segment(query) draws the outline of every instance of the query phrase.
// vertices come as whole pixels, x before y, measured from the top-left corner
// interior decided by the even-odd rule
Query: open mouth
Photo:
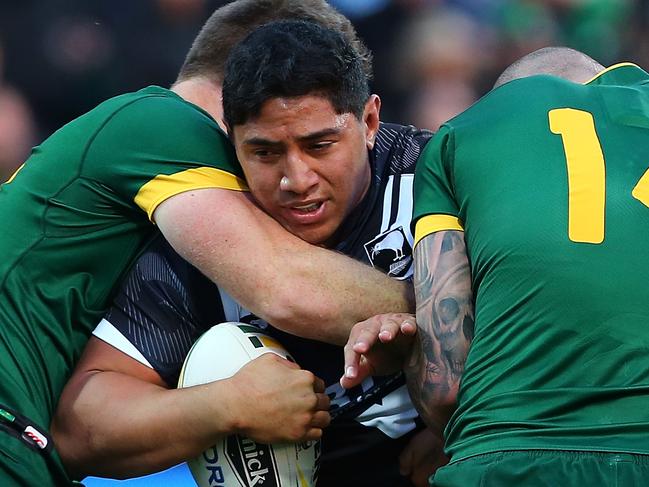
[[[316,211],[322,206],[322,202],[316,202],[307,205],[297,206],[293,206],[292,209],[297,212],[304,214],[312,213],[312,212]]]
[[[312,202],[300,204],[294,204],[285,209],[284,218],[293,225],[312,225],[321,223],[327,216],[328,205],[327,200],[321,200]]]

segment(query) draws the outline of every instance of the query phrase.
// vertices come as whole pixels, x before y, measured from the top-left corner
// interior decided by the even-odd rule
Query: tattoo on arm
[[[463,232],[455,231],[440,231],[426,237],[415,247],[415,272],[414,279],[417,308],[418,341],[413,350],[413,354],[406,368],[409,390],[417,408],[429,425],[442,429],[447,418],[445,413],[453,410],[460,381],[474,332],[474,308],[470,272]]]

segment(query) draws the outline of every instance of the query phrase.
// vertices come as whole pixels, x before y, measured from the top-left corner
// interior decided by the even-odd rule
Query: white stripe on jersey
[[[392,222],[391,217],[393,206],[392,196],[393,194],[393,187],[395,176],[389,176],[384,195],[382,220],[380,233],[402,226],[408,237],[408,241],[412,246],[413,238],[410,228],[410,223],[412,218],[413,206],[413,190],[414,174],[401,174],[400,179],[397,207],[397,213],[396,220]]]
[[[401,174],[398,179],[399,185],[396,197],[398,201],[393,201],[395,175],[389,176],[383,197],[382,218],[379,236],[385,234],[400,227],[412,251],[414,240],[410,225],[413,209],[413,192],[414,174]],[[401,273],[396,278],[401,280],[410,278],[414,270],[412,259],[413,258],[409,257],[410,261],[406,273]],[[396,218],[392,220],[393,208],[396,208]],[[368,257],[374,266],[373,259],[368,253]]]
[[[153,369],[152,365],[149,362],[135,346],[116,328],[108,321],[103,318],[94,330],[92,334],[98,338],[119,350],[134,359],[146,366]]]
[[[392,201],[392,191],[394,180],[394,176],[389,176],[384,193],[383,210],[382,220],[380,229],[380,233],[384,233],[388,228],[390,221],[392,206],[391,199]]]
[[[413,212],[413,201],[414,197],[413,192],[414,174],[402,174],[400,180],[399,205],[398,207],[397,222],[405,222],[403,229],[409,241],[412,247],[414,239],[411,231],[410,224]]]

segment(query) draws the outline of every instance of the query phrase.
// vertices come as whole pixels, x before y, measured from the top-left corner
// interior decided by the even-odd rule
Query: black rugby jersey
[[[185,357],[194,341],[211,326],[226,321],[241,321],[261,327],[278,339],[302,367],[311,371],[324,380],[331,402],[332,424],[324,430],[318,486],[390,487],[409,486],[409,482],[398,474],[398,456],[412,434],[423,427],[409,398],[403,375],[369,378],[356,388],[345,391],[338,382],[344,364],[342,347],[300,338],[273,328],[244,309],[181,257],[160,237],[142,255],[124,282],[111,309],[95,332],[96,336],[155,369],[171,388],[175,385]],[[408,126],[381,123],[370,159],[372,179],[367,195],[345,220],[334,236],[335,249],[379,269],[397,279],[411,279],[413,270],[412,261],[413,237],[410,230],[414,168],[419,154],[433,133]]]

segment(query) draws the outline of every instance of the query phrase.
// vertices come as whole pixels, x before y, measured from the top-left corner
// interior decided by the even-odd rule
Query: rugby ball
[[[187,462],[190,470],[199,487],[313,487],[316,481],[320,452],[320,441],[310,441],[302,443],[260,444],[242,435],[232,435],[220,440],[200,456]],[[241,323],[226,322],[214,326],[198,339],[188,353],[180,375],[178,388],[188,387],[231,377],[245,364],[265,353],[275,353],[289,360],[294,361],[280,343],[257,327]]]

